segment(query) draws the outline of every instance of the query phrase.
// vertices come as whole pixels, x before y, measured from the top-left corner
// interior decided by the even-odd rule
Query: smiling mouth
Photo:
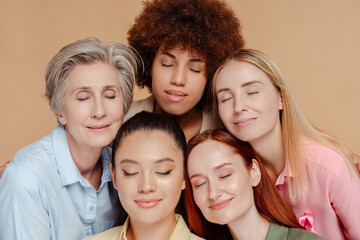
[[[213,210],[219,210],[225,208],[229,203],[230,205],[230,203],[233,198],[231,198],[226,200],[213,204],[208,207]]]
[[[244,127],[249,125],[255,120],[257,119],[255,118],[245,118],[247,119],[242,119],[238,121],[237,121],[233,124],[239,127]]]
[[[135,201],[140,207],[145,208],[151,208],[157,206],[161,200],[162,199],[138,199],[140,200],[135,200]]]
[[[103,124],[101,125],[96,125],[86,127],[89,128],[91,130],[100,131],[108,128],[111,124]]]

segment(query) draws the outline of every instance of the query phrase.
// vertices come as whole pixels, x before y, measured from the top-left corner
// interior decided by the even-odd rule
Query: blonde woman
[[[273,61],[262,52],[247,49],[238,51],[230,56],[214,75],[213,84],[213,93],[216,99],[216,107],[223,124],[234,136],[243,141],[247,141],[261,157],[266,169],[280,193],[294,211],[301,224],[309,230],[317,233],[327,239],[352,239],[360,237],[360,210],[358,206],[360,199],[360,180],[354,167],[354,160],[358,157],[332,137],[316,129],[305,117],[297,106],[291,94],[288,86],[282,74]]]

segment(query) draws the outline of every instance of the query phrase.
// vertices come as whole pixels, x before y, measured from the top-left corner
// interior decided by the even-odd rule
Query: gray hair
[[[67,77],[70,71],[78,64],[87,64],[99,61],[112,65],[115,69],[118,75],[118,79],[120,84],[123,98],[124,115],[127,112],[132,101],[134,92],[134,83],[137,76],[138,70],[142,65],[142,60],[138,53],[131,46],[117,42],[113,42],[107,45],[95,38],[88,38],[86,39],[76,41],[65,46],[52,58],[48,64],[45,72],[46,88],[46,93],[45,95],[48,99],[51,110],[56,114],[61,113],[64,103],[64,94],[67,87]]]

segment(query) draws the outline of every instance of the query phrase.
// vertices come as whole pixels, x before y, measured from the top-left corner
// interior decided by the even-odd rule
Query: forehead
[[[243,158],[239,154],[235,153],[233,149],[229,146],[220,142],[212,140],[207,140],[193,148],[188,158],[188,172],[197,172],[212,171],[212,169],[224,163],[230,163],[236,165],[243,163]]]
[[[157,53],[168,52],[173,53],[177,55],[185,55],[190,58],[199,58],[205,61],[205,56],[196,50],[190,47],[184,47],[180,45],[168,46],[162,44],[159,48],[157,52]]]
[[[175,164],[183,165],[183,153],[181,149],[175,144],[175,141],[171,135],[162,131],[157,130],[153,131],[147,131],[139,130],[129,135],[124,138],[116,151],[116,162],[121,161],[121,159],[130,159],[135,160],[141,164],[154,163],[160,159],[169,158],[174,160]]]
[[[68,86],[81,85],[95,85],[93,86],[100,85],[116,85],[116,86],[120,85],[118,78],[117,72],[113,66],[108,63],[97,61],[87,64],[77,64],[72,68],[68,74],[67,79],[68,83],[67,84]]]
[[[216,80],[215,84],[216,88],[226,85],[236,84],[236,85],[240,84],[240,85],[250,81],[259,81],[265,85],[272,85],[271,80],[267,74],[260,69],[254,65],[245,61],[231,60],[230,62],[226,63],[220,71]]]

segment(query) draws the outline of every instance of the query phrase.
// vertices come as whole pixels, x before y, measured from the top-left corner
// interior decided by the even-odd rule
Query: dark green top
[[[279,225],[272,223],[270,223],[269,229],[266,238],[266,240],[323,240],[325,239],[311,232],[304,230],[296,228],[288,227]]]

